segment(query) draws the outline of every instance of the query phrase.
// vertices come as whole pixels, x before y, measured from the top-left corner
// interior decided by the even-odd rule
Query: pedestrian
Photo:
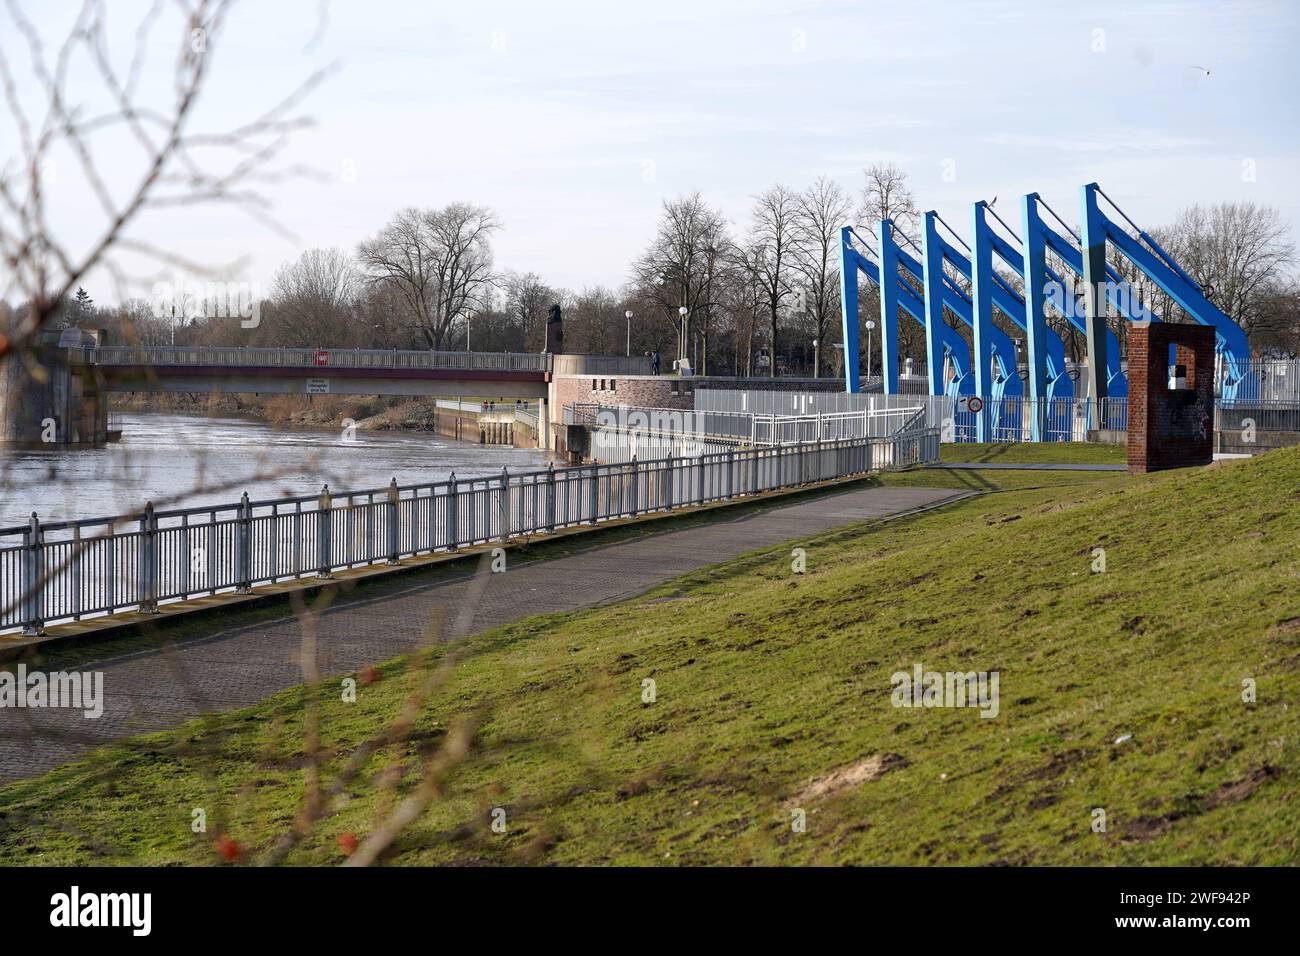
[[[661,358],[657,349],[652,354],[651,358],[652,366],[652,374],[658,376],[660,373]]]

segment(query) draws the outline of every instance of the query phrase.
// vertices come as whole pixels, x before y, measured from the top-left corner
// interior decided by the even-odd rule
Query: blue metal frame
[[[1066,284],[1063,277],[1046,266],[1046,250],[1050,248],[1077,276],[1085,276],[1085,255],[1071,239],[1062,235],[1044,221],[1039,211],[1041,199],[1036,192],[1022,197],[1023,265],[1021,272],[1026,282],[1026,304],[1032,324],[1046,328],[1045,303],[1051,299],[1046,294],[1046,283],[1051,280],[1062,293],[1057,311],[1086,337],[1089,331],[1085,315],[1076,308],[1072,298],[1065,303]],[[1118,340],[1113,332],[1104,328],[1104,363],[1106,371],[1104,393],[1115,398],[1127,395],[1127,383],[1121,371]],[[1130,309],[1132,303],[1118,293],[1122,280],[1117,271],[1106,263],[1105,273],[1110,282],[1106,287],[1108,301],[1128,320],[1139,318]],[[1090,382],[1087,390],[1090,397],[1097,397]],[[1032,371],[1035,356],[1032,347],[1030,353],[1030,366]]]
[[[1222,397],[1230,401],[1235,397],[1238,386],[1246,374],[1250,357],[1249,346],[1245,331],[1206,298],[1202,289],[1151,236],[1124,217],[1139,235],[1136,239],[1107,216],[1100,207],[1097,194],[1104,195],[1096,182],[1081,187],[1082,225],[1082,246],[1085,251],[1086,319],[1089,328],[1104,327],[1105,317],[1094,291],[1097,287],[1090,279],[1096,268],[1088,269],[1098,255],[1104,264],[1105,249],[1108,242],[1165,292],[1199,323],[1213,327],[1216,334],[1216,354],[1227,360],[1227,373],[1223,380]],[[1102,390],[1091,392],[1094,398],[1106,398],[1105,386],[1095,372],[1105,359],[1104,345],[1095,355],[1090,337],[1089,364],[1090,380]],[[1123,216],[1123,212],[1107,197],[1112,207]]]
[[[857,275],[860,271],[881,290],[881,342],[883,391],[895,395],[898,391],[898,317],[900,308],[920,324],[925,325],[925,305],[899,274],[900,255],[906,257],[906,266],[915,276],[920,269],[919,264],[899,248],[892,238],[892,224],[883,220],[878,226],[877,237],[881,244],[882,263],[880,267],[853,245],[854,228],[848,226],[841,228],[841,287],[842,331],[845,348],[845,390],[852,393],[860,391],[860,375],[858,325]],[[971,394],[969,352],[965,340],[953,329],[942,323],[939,336],[944,355],[953,363],[955,375],[946,394]],[[892,275],[894,282],[882,282],[882,276]]]
[[[972,241],[969,258],[938,233],[938,213],[927,212],[920,260],[897,244],[891,221],[878,222],[879,265],[853,247],[853,227],[841,229],[841,295],[846,391],[860,391],[857,318],[857,273],[865,273],[881,290],[881,372],[886,394],[898,392],[898,326],[900,309],[926,328],[929,381],[932,394],[976,394],[989,400],[1021,393],[1014,342],[991,322],[995,307],[1026,332],[1029,398],[1036,400],[1071,396],[1075,390],[1066,370],[1063,342],[1047,324],[1048,284],[1056,282],[1062,293],[1053,306],[1088,339],[1088,396],[1094,400],[1127,395],[1127,383],[1121,371],[1118,340],[1105,323],[1108,306],[1128,320],[1159,319],[1126,295],[1122,277],[1105,259],[1109,243],[1199,322],[1216,328],[1216,349],[1227,362],[1222,397],[1231,401],[1247,371],[1250,351],[1244,331],[1209,301],[1193,278],[1092,183],[1082,187],[1082,236],[1078,236],[1033,192],[1021,198],[1021,250],[992,229],[985,216],[989,206],[979,201],[972,209]],[[1046,265],[1049,247],[1085,283],[1085,308],[1078,310],[1061,276]],[[1024,296],[1019,295],[998,276],[993,265],[995,256],[1012,266],[1025,280]],[[973,330],[973,356],[964,338],[942,319],[945,306]],[[1138,235],[1136,239],[1101,210],[1097,197],[1101,194]],[[969,298],[945,273],[946,260],[973,283]],[[1039,206],[1047,208],[1073,240],[1044,221]],[[955,377],[943,388],[944,360],[952,361]],[[981,415],[980,438],[988,433]],[[1042,437],[1036,421],[1034,439]],[[912,282],[924,289],[919,297]]]

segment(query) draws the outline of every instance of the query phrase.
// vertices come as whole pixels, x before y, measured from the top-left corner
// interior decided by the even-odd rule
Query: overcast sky
[[[231,210],[161,210],[138,221],[133,234],[205,263],[247,259],[236,278],[266,284],[277,266],[311,245],[353,248],[400,208],[465,200],[492,206],[504,225],[495,242],[498,267],[528,271],[562,286],[619,285],[651,234],[662,200],[698,188],[738,225],[747,219],[751,196],[775,181],[800,188],[824,173],[859,193],[864,164],[892,160],[908,173],[917,201],[965,229],[972,200],[1000,196],[999,211],[1018,217],[1018,196],[1036,190],[1074,222],[1080,184],[1096,180],[1142,225],[1159,225],[1187,203],[1251,198],[1277,207],[1300,229],[1297,99],[1300,4],[1284,2],[859,2],[776,0],[656,0],[652,3],[333,0],[320,31],[318,2],[241,3],[215,49],[197,128],[217,130],[254,118],[319,66],[338,67],[303,105],[316,126],[296,135],[281,164],[309,164],[322,176],[269,187],[276,217],[293,235],[283,236]],[[51,190],[51,228],[70,248],[85,249],[105,223],[66,154]],[[113,55],[125,73],[143,3],[114,0]],[[141,89],[167,94],[175,30],[150,43]],[[125,141],[108,139],[100,152],[111,184],[122,185],[139,170],[139,156]],[[50,44],[80,4],[51,0],[27,5]],[[1,14],[0,44],[20,75],[29,62]],[[91,102],[101,91],[88,72],[74,72],[73,95]],[[19,156],[14,126],[0,124],[0,157]],[[100,303],[117,299],[106,276],[87,284]]]

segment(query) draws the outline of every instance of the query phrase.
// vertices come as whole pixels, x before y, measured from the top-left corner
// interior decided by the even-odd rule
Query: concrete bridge
[[[548,353],[515,353],[283,348],[219,348],[111,346],[74,350],[71,359],[93,367],[104,391],[205,392],[256,392],[282,394],[350,394],[454,397],[492,394],[504,398],[545,398],[553,359]]]
[[[106,441],[108,394],[116,392],[179,392],[428,396],[448,398],[479,396],[546,401],[554,359],[549,353],[513,353],[304,348],[228,348],[99,346],[90,332],[71,345],[66,330],[45,341],[27,357],[19,356],[0,367],[0,443],[13,445],[56,446],[92,445]]]

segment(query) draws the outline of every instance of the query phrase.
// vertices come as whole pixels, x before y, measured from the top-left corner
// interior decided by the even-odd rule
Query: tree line
[[[535,273],[496,268],[492,241],[503,225],[489,207],[460,202],[433,209],[404,208],[354,250],[312,248],[277,269],[253,329],[237,317],[208,315],[198,302],[164,315],[155,302],[135,298],[113,308],[96,307],[82,288],[58,309],[51,322],[108,328],[112,340],[121,343],[522,351],[541,350],[548,309],[553,302],[564,308],[566,350],[596,354],[661,352],[666,367],[683,343],[697,374],[774,375],[838,375],[842,369],[839,229],[850,221],[869,237],[882,217],[919,248],[921,216],[904,173],[892,164],[870,166],[855,191],[823,176],[801,190],[775,184],[754,196],[748,220],[733,224],[697,191],[664,201],[654,234],[618,289],[598,285],[575,290],[558,287]],[[1250,201],[1188,207],[1170,224],[1151,233],[1205,289],[1210,299],[1243,326],[1259,356],[1300,356],[1300,283],[1290,231],[1277,210]],[[1174,301],[1118,255],[1112,259],[1142,301],[1167,320],[1186,320]],[[906,316],[900,322],[900,357],[923,369],[925,339],[922,327]],[[859,341],[866,345],[865,323],[879,318],[878,290],[864,279],[859,284]],[[1069,359],[1083,359],[1086,345],[1073,326],[1049,312],[1049,323],[1063,337]],[[993,320],[1015,339],[1024,335],[998,312]],[[1000,268],[1006,283],[1024,289],[1017,274]],[[945,318],[969,340],[969,330],[950,313]],[[949,279],[969,292],[969,281],[953,270]],[[0,304],[0,321],[23,313]],[[1124,342],[1125,323],[1116,320],[1115,330]],[[1053,263],[1059,276],[1072,275],[1061,263]],[[877,336],[872,367],[879,368]]]

